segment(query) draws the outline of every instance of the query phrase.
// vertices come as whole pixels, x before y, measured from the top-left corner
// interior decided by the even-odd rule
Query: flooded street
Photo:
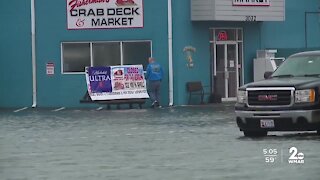
[[[29,109],[15,113],[11,110],[0,110],[0,180],[140,180],[228,180],[239,179],[254,180],[259,179],[274,180],[278,179],[305,180],[320,180],[320,137],[313,133],[270,133],[268,137],[255,139],[245,138],[235,125],[233,105],[211,105],[207,106],[165,108],[155,110],[151,109],[115,110],[67,109],[55,112],[50,109],[35,110]],[[304,154],[304,164],[288,164],[289,152],[290,147],[295,147]],[[264,149],[276,149],[274,163],[265,163]]]

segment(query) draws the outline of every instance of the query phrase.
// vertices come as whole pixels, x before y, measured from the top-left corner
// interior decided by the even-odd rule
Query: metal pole
[[[36,69],[36,37],[35,28],[36,30],[35,23],[35,0],[31,0],[31,29],[32,47],[32,81],[33,85],[32,96],[32,106],[34,109],[37,105],[37,86]]]
[[[173,85],[174,87],[173,80],[173,58],[172,35],[172,0],[168,0],[168,53],[169,71],[169,106],[173,106],[174,101],[173,92]]]

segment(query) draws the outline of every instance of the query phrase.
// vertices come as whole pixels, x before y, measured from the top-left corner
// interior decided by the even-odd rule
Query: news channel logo
[[[290,147],[288,150],[288,155],[284,153],[282,149],[281,148],[279,152],[279,149],[275,148],[265,148],[262,150],[264,158],[264,162],[268,164],[284,163],[293,164],[304,164],[305,162],[304,157],[305,159],[305,156],[303,152],[299,151],[297,147]]]

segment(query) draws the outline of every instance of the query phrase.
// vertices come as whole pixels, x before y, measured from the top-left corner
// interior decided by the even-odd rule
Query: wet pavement
[[[233,108],[232,104],[222,105],[166,108],[160,109],[107,110],[75,109],[61,109],[56,112],[50,109],[27,109],[16,112],[10,109],[0,110],[0,180],[125,180],[229,180],[240,179],[253,180],[261,179],[272,180],[282,179],[299,180],[320,180],[320,137],[313,133],[272,133],[267,137],[254,139],[244,137],[235,124]],[[288,164],[289,152],[290,147],[296,147],[299,153],[304,153],[304,164]],[[265,158],[273,157],[274,163],[265,162]],[[268,152],[274,156],[264,156],[264,150]]]

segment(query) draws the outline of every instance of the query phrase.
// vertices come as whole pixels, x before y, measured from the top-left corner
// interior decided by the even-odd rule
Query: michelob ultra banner
[[[88,92],[92,100],[106,100],[121,99],[144,98],[149,98],[146,86],[146,82],[143,71],[143,65],[126,65],[124,66],[97,67],[86,67],[86,77]]]
[[[83,29],[97,29],[130,28],[143,28],[144,24],[143,17],[143,0],[66,0],[67,10],[67,25],[68,29],[74,30]]]

